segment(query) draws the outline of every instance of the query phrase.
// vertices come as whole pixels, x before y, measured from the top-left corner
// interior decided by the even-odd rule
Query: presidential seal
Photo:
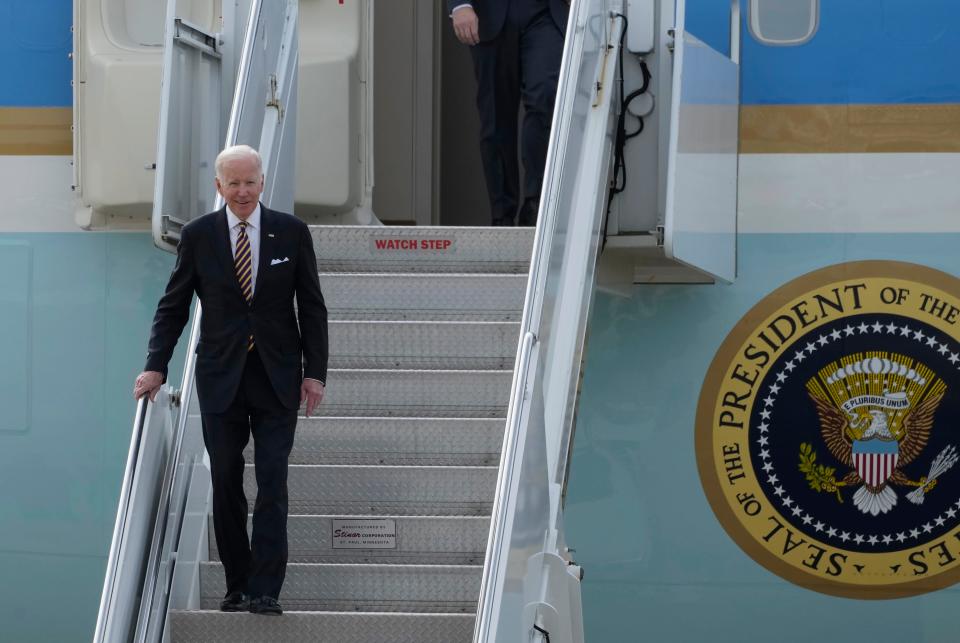
[[[697,411],[696,452],[702,484],[716,516],[738,545],[762,566],[794,583],[828,594],[861,598],[889,598],[909,596],[945,587],[960,580],[960,407],[960,279],[922,266],[888,261],[866,261],[825,268],[792,281],[763,299],[736,325],[719,350],[706,376]]]

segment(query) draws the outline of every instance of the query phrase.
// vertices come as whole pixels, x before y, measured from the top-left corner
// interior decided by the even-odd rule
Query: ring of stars
[[[872,545],[899,543],[916,540],[951,521],[960,513],[960,498],[948,509],[936,518],[910,530],[880,535],[854,533],[838,529],[814,518],[789,496],[776,475],[768,447],[771,427],[772,409],[775,405],[777,395],[798,363],[813,355],[818,349],[841,339],[855,335],[872,334],[892,335],[908,338],[935,349],[942,356],[960,371],[960,353],[951,351],[948,345],[939,341],[935,335],[927,335],[906,325],[901,326],[891,322],[887,324],[876,321],[872,324],[862,322],[856,326],[849,324],[842,328],[823,334],[796,351],[776,376],[776,381],[770,385],[764,398],[756,440],[761,448],[759,454],[763,462],[762,469],[785,515],[789,515],[827,537],[838,540],[845,544],[849,542]]]

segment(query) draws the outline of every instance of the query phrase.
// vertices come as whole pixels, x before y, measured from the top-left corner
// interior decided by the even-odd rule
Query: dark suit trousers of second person
[[[494,226],[511,226],[517,216],[519,225],[535,225],[543,176],[564,38],[552,16],[548,0],[511,0],[500,32],[491,39],[471,47],[477,86],[477,102],[481,125],[481,153]],[[524,109],[520,148],[524,171],[523,191],[521,195],[517,148],[519,107],[521,99]]]
[[[203,438],[211,461],[211,476],[213,484],[213,511],[217,547],[224,566],[228,591],[242,591],[254,596],[278,597],[284,580],[288,551],[285,525],[288,513],[287,460],[293,445],[298,412],[283,405],[276,394],[255,347],[247,356],[241,382],[233,402],[223,413],[202,413]],[[243,490],[244,460],[243,453],[252,432],[257,453],[255,468],[258,490],[253,513],[253,541],[257,550],[252,552],[247,534],[248,505]]]

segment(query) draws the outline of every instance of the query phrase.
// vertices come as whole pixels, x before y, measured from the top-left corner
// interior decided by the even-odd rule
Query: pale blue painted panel
[[[32,285],[31,268],[32,248],[27,242],[0,241],[0,353],[4,366],[0,371],[0,409],[5,410],[0,416],[0,432],[26,432],[29,428],[30,388],[30,320],[32,304],[31,299]]]
[[[586,572],[583,589],[586,636],[590,643],[622,641],[719,642],[735,643],[837,641],[880,643],[937,643],[957,640],[956,607],[960,591],[954,588],[922,596],[891,601],[860,601],[830,597],[789,584],[752,561],[721,528],[703,495],[694,454],[694,416],[703,377],[719,345],[740,317],[766,294],[795,277],[830,264],[866,259],[889,259],[920,263],[954,274],[960,273],[959,235],[740,235],[740,276],[732,285],[639,286],[630,300],[599,294],[592,318],[567,505],[567,539]]]
[[[87,643],[91,641],[100,599],[100,589],[94,589],[93,579],[103,575],[103,560],[99,557],[50,556],[0,552],[0,569],[4,586],[0,593],[0,641],[7,643]],[[68,539],[70,534],[62,534],[63,539]]]
[[[93,628],[135,405],[132,399],[132,381],[144,364],[150,322],[173,263],[173,257],[154,248],[149,234],[111,233],[70,233],[66,234],[8,234],[0,236],[0,269],[9,268],[3,249],[29,248],[29,273],[0,272],[9,276],[3,284],[1,299],[17,292],[33,303],[26,346],[33,394],[29,401],[29,432],[0,434],[0,597],[0,642],[89,642]],[[0,381],[23,372],[23,365],[0,360]],[[171,365],[171,381],[178,382],[183,350]],[[68,602],[56,611],[56,618],[44,618],[52,601]],[[8,319],[5,305],[0,319]]]

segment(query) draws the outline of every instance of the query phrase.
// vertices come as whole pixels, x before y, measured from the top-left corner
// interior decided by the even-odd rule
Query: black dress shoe
[[[536,226],[538,217],[539,205],[539,199],[526,199],[520,209],[518,216],[518,226],[523,227],[532,226]]]
[[[221,602],[220,607],[220,611],[227,612],[241,612],[249,610],[249,600],[244,594],[238,591],[234,591],[228,593]]]
[[[280,603],[275,599],[268,596],[252,598],[249,602],[249,611],[254,614],[273,615],[281,615],[283,612]]]

